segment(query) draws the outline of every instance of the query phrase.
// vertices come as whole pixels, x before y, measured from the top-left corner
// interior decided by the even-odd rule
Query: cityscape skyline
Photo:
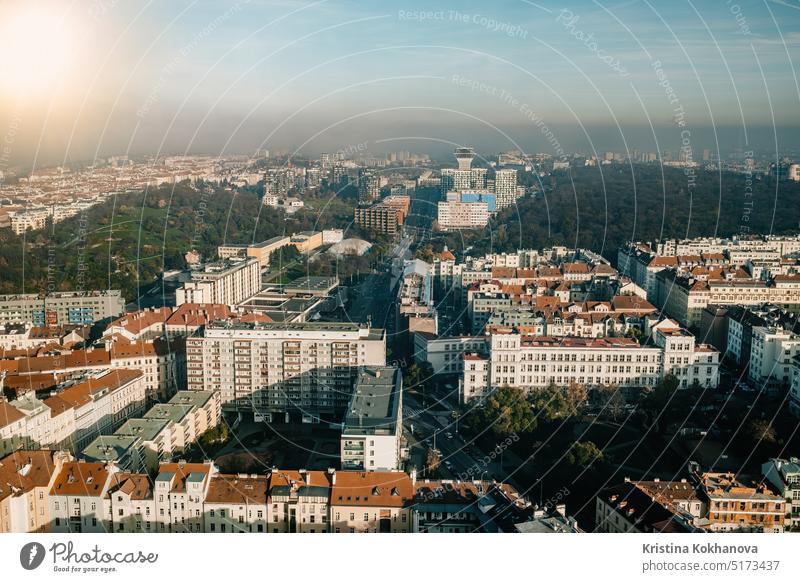
[[[0,81],[0,129],[13,134],[5,165],[40,159],[49,164],[127,153],[241,153],[263,148],[299,149],[314,153],[359,143],[443,153],[464,142],[486,150],[557,151],[543,134],[551,132],[565,151],[680,148],[684,129],[696,148],[782,151],[798,147],[796,109],[800,91],[793,61],[798,53],[797,7],[787,3],[692,3],[657,6],[648,2],[558,4],[510,2],[487,6],[480,3],[410,2],[400,6],[377,3],[365,7],[353,2],[240,2],[227,5],[204,1],[172,2],[157,9],[107,0],[80,0],[67,4],[43,0],[32,3],[8,2],[0,9],[12,47],[11,74]]]

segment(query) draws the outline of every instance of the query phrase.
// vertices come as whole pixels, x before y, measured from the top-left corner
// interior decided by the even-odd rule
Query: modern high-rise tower
[[[475,153],[473,149],[469,147],[457,147],[454,153],[458,163],[458,169],[464,171],[470,171],[472,162],[475,156]]]

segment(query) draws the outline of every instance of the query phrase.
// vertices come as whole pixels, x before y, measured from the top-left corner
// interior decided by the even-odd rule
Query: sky
[[[785,156],[800,147],[800,0],[670,1],[643,0],[594,2],[466,1],[238,0],[0,0],[0,37],[7,39],[0,60],[0,171],[15,164],[38,165],[86,160],[114,154],[251,153],[257,149],[285,149],[307,155],[356,147],[370,154],[402,149],[434,153],[451,151],[454,144],[468,144],[484,151],[519,150],[550,153],[675,149],[688,142],[695,150],[762,150]]]

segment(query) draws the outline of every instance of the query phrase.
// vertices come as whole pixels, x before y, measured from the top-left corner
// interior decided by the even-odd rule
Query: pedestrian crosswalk
[[[426,410],[409,406],[403,406],[403,416],[407,419],[420,417]]]

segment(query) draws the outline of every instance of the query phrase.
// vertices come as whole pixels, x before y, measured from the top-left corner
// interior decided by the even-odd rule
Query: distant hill
[[[635,165],[633,176],[630,167],[614,165],[597,168],[580,168],[558,173],[545,183],[553,188],[543,195],[521,199],[516,206],[506,209],[492,221],[489,232],[485,230],[451,234],[444,239],[451,250],[472,246],[478,251],[505,251],[517,248],[537,248],[550,245],[590,248],[615,261],[618,247],[628,239],[651,240],[660,238],[734,235],[749,227],[753,233],[791,233],[800,230],[800,182],[777,182],[771,178],[752,179],[752,197],[746,196],[746,177],[742,174],[710,172],[698,169],[693,188],[689,187],[687,177],[680,168],[663,168],[653,165]]]
[[[184,183],[174,187],[166,186],[143,192],[120,194],[78,216],[39,231],[29,231],[24,239],[7,229],[0,229],[0,293],[15,293],[24,290],[28,292],[62,289],[90,289],[121,288],[127,301],[134,300],[140,288],[152,285],[164,270],[184,267],[183,254],[193,248],[208,258],[216,255],[216,246],[223,243],[244,243],[265,240],[274,236],[308,230],[348,226],[353,218],[354,199],[325,192],[316,197],[305,199],[307,208],[287,218],[282,211],[261,205],[258,194],[252,191],[232,192],[216,187],[212,193],[203,193]]]

